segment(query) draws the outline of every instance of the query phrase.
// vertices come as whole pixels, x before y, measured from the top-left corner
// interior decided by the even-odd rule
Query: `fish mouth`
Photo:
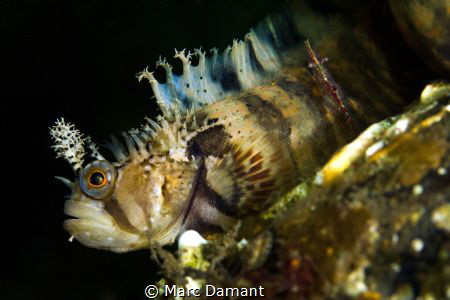
[[[110,214],[102,207],[97,203],[91,200],[66,200],[64,209],[65,213],[76,219],[69,219],[64,221],[63,226],[65,230],[69,232],[72,236],[85,246],[117,252],[123,252],[145,248],[149,244],[145,235],[133,233],[121,229]]]
[[[65,202],[64,213],[74,218],[93,221],[108,226],[113,226],[115,222],[110,214],[106,212],[106,210],[102,207],[93,201],[79,200],[80,201],[74,200],[68,200]]]

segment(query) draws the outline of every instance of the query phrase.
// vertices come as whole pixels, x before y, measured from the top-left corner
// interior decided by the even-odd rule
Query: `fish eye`
[[[97,188],[102,186],[107,183],[107,181],[103,172],[101,171],[96,171],[90,175],[89,178],[89,185],[93,187],[93,188]]]
[[[80,174],[80,185],[83,192],[88,196],[96,199],[100,199],[104,198],[109,195],[112,190],[115,181],[116,175],[116,171],[113,165],[112,165],[106,161],[94,161],[85,167]]]

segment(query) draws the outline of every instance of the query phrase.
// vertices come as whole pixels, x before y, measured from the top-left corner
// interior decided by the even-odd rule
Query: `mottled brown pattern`
[[[209,156],[221,157],[230,151],[230,146],[229,137],[225,130],[223,126],[216,126],[198,134],[192,141],[198,146],[204,156]]]
[[[278,108],[272,103],[258,96],[252,94],[246,97],[240,98],[239,100],[244,102],[252,116],[256,121],[265,131],[270,132],[274,131],[279,134],[283,132],[284,123],[284,119]]]

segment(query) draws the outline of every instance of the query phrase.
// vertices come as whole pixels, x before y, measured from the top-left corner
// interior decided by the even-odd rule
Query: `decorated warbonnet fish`
[[[165,84],[159,83],[147,69],[139,74],[139,79],[148,79],[163,115],[156,120],[147,120],[141,128],[132,130],[123,135],[125,146],[114,137],[108,146],[117,160],[108,162],[98,151],[97,146],[70,124],[61,119],[50,129],[56,154],[71,163],[77,176],[74,182],[61,178],[73,190],[65,205],[65,213],[75,218],[64,221],[64,228],[77,240],[86,246],[122,252],[172,243],[181,232],[192,228],[202,233],[228,230],[238,219],[260,212],[273,203],[275,199],[312,174],[338,149],[358,133],[349,128],[346,117],[335,104],[334,99],[320,92],[320,88],[308,68],[308,56],[302,41],[309,37],[312,45],[318,33],[302,31],[301,24],[291,14],[269,18],[248,33],[243,41],[236,41],[222,53],[213,48],[211,58],[198,49],[193,53],[199,57],[198,66],[191,66],[191,54],[181,50],[174,56],[183,62],[183,75],[172,74],[170,65],[163,59],[156,64],[165,69],[167,80]],[[356,99],[362,95],[370,95],[371,91],[363,91],[355,84],[350,95],[343,100],[353,122],[362,127],[391,112],[379,97],[395,103],[396,95],[390,96],[376,90],[376,96],[360,104]],[[351,64],[354,57],[329,57],[344,65]],[[332,41],[340,37],[331,34],[328,38]],[[371,53],[376,52],[376,47],[371,45]],[[370,101],[379,101],[377,106]]]

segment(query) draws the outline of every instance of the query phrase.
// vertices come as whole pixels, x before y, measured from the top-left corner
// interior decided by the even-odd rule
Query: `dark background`
[[[143,295],[144,287],[160,278],[157,266],[151,262],[147,251],[116,254],[87,248],[76,242],[68,243],[69,235],[62,230],[64,196],[70,191],[53,177],[58,175],[73,179],[73,171],[63,159],[56,160],[47,130],[60,116],[76,124],[81,131],[101,143],[111,135],[142,124],[144,116],[154,116],[158,113],[147,81],[139,83],[134,75],[148,66],[152,71],[159,56],[167,57],[174,65],[175,72],[181,72],[180,65],[172,60],[174,49],[192,49],[202,46],[204,50],[216,47],[223,50],[234,38],[243,38],[246,32],[269,12],[279,11],[284,2],[273,0],[207,1],[137,0],[125,1],[1,0],[0,5],[0,43],[3,54],[0,107],[2,176],[1,183],[2,222],[0,299],[145,299]]]

